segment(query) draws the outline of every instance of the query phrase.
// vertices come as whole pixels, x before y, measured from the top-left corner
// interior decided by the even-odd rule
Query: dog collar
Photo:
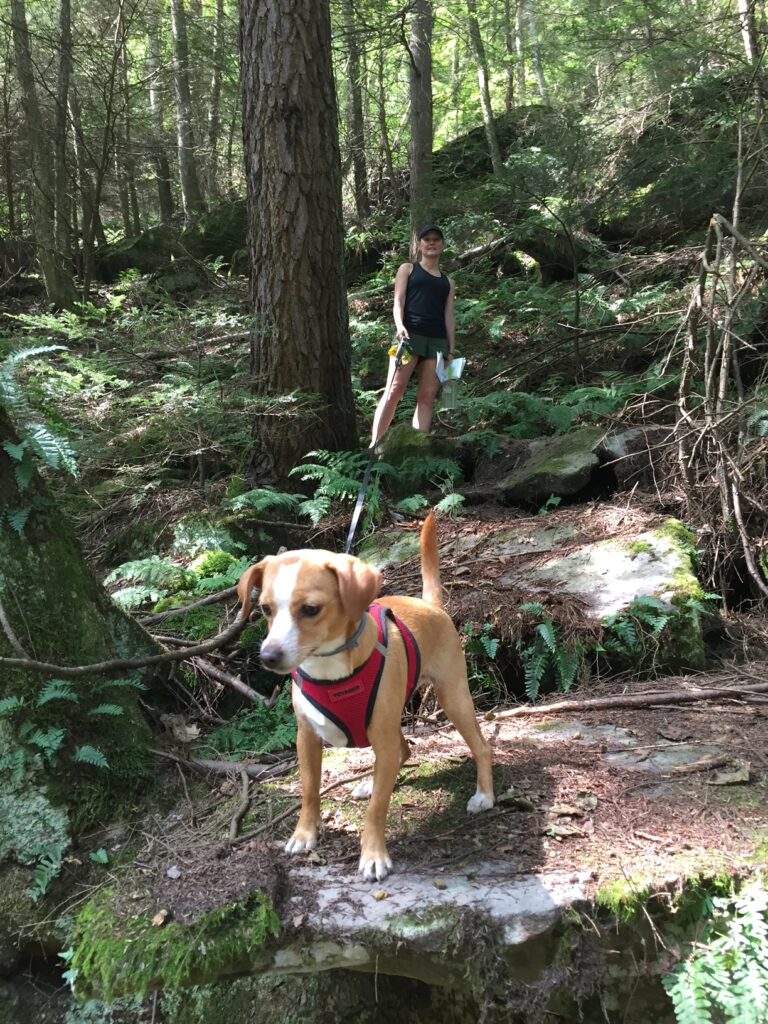
[[[364,613],[361,619],[360,623],[352,637],[343,644],[330,652],[317,652],[312,657],[331,657],[350,649],[357,647],[361,636],[365,628],[366,622],[366,613]]]

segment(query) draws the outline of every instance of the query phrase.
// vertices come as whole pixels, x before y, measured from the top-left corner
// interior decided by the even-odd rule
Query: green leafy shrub
[[[672,1001],[678,1024],[763,1024],[768,1018],[768,893],[763,877],[746,884],[737,894],[712,898],[703,932],[694,943],[689,945],[687,958],[661,980]]]
[[[233,564],[237,561],[231,553],[221,550],[213,550],[204,552],[195,559],[190,568],[198,578],[207,578],[226,574]]]

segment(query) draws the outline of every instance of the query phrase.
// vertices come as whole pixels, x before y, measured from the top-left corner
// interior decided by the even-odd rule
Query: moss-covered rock
[[[112,903],[114,891],[110,889],[100,893],[78,913],[72,937],[72,969],[77,972],[76,989],[80,995],[97,996],[107,1001],[125,994],[143,995],[152,989],[160,987],[169,989],[214,981],[223,974],[231,974],[246,970],[253,964],[256,954],[279,932],[280,922],[267,897],[257,890],[241,903],[230,903],[208,911],[187,925],[154,917],[149,913],[116,912]]]
[[[508,503],[542,501],[551,495],[564,496],[576,494],[588,483],[593,472],[600,463],[594,450],[604,432],[597,427],[585,427],[579,430],[555,437],[539,439],[528,444],[526,455],[522,462],[499,480],[497,487],[499,495]]]
[[[459,483],[462,477],[457,448],[449,441],[415,429],[406,424],[396,424],[389,429],[380,442],[381,460],[395,471],[383,477],[383,484],[387,491],[398,498],[423,491],[435,490],[434,480],[451,478],[454,483]]]

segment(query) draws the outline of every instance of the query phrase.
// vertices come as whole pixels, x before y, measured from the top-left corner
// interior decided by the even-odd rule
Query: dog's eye
[[[303,617],[314,617],[318,615],[321,610],[321,606],[307,605],[302,605],[300,610]]]
[[[265,604],[261,606],[261,611],[264,617],[268,618],[272,616],[272,609],[270,605]]]

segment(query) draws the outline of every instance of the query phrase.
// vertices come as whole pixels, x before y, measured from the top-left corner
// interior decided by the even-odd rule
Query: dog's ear
[[[237,593],[241,606],[239,617],[245,620],[249,617],[251,606],[251,594],[254,588],[261,589],[264,569],[272,556],[269,556],[260,562],[248,568],[241,577],[237,585]]]
[[[379,592],[381,581],[381,572],[354,556],[338,554],[329,561],[328,566],[337,576],[341,602],[345,612],[351,620],[358,621]]]

